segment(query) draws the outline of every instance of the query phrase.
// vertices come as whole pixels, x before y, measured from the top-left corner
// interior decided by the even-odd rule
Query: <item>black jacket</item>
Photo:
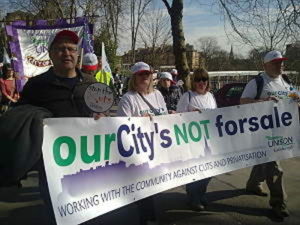
[[[42,107],[48,109],[52,113],[54,117],[86,117],[91,116],[91,112],[86,105],[83,98],[86,88],[91,84],[96,82],[95,78],[90,75],[82,73],[77,69],[77,73],[79,78],[79,82],[78,82],[73,89],[56,77],[52,68],[51,68],[46,72],[37,76],[29,79],[24,88],[21,94],[21,98],[17,105],[24,104],[30,104],[36,106]]]
[[[25,175],[38,161],[41,157],[42,151],[43,129],[42,118],[53,117],[87,117],[91,115],[91,111],[87,107],[83,98],[86,88],[92,83],[97,82],[91,75],[84,74],[77,70],[78,78],[76,85],[72,88],[65,82],[56,76],[51,68],[46,72],[30,79],[24,87],[20,100],[15,107],[4,114],[0,119],[0,150],[1,154],[0,161],[0,185],[8,185],[17,181]]]
[[[177,104],[182,94],[180,88],[176,86],[172,86],[168,89],[167,89],[163,87],[159,86],[158,89],[162,94],[166,103],[167,108],[168,110],[172,110],[176,111]]]
[[[38,161],[41,157],[42,150],[41,150],[43,138],[43,119],[45,118],[52,117],[52,114],[46,109],[29,105],[21,105],[13,108],[0,117],[0,155],[1,153],[0,162],[0,186],[12,184],[16,182],[26,174]]]

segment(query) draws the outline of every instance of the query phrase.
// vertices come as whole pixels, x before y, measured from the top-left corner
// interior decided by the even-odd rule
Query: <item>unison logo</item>
[[[273,136],[275,137],[266,136],[266,138],[268,141],[268,146],[271,147],[284,146],[288,146],[292,144],[293,144],[293,137]]]

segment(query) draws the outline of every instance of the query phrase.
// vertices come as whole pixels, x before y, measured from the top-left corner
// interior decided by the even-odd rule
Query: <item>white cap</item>
[[[164,72],[160,73],[160,74],[159,78],[162,79],[168,79],[172,81],[173,81],[172,76],[169,72]]]
[[[151,71],[150,66],[147,64],[143,62],[138,62],[134,64],[131,68],[132,73],[135,74],[140,73],[146,71],[152,72]]]
[[[282,54],[278,51],[274,50],[269,52],[264,56],[264,63],[266,63],[276,61],[281,61],[288,60],[288,58],[282,57]]]
[[[82,64],[82,68],[86,69],[87,70],[97,70],[98,66],[98,60],[96,55],[92,53],[88,53],[83,56]]]
[[[178,75],[178,71],[176,69],[172,69],[170,72],[171,74]]]

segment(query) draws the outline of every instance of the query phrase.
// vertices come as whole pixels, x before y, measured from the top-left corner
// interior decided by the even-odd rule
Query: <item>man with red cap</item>
[[[49,48],[49,55],[53,65],[48,71],[32,78],[28,81],[24,87],[20,101],[20,104],[29,104],[46,108],[53,113],[54,117],[77,117],[90,116],[91,112],[84,103],[83,94],[86,87],[90,84],[97,81],[93,77],[87,74],[83,73],[78,69],[76,67],[78,60],[79,50],[78,52],[79,37],[75,32],[68,30],[59,31],[50,43]]]
[[[241,104],[245,104],[272,100],[275,101],[282,99],[288,98],[293,89],[286,75],[282,74],[283,70],[283,61],[287,60],[287,58],[283,57],[279,51],[270,51],[264,56],[263,63],[264,69],[265,71],[249,82],[246,86],[240,100]],[[269,203],[275,216],[282,219],[290,215],[286,207],[286,195],[283,183],[283,171],[278,161],[274,161],[254,166],[246,186],[246,191],[253,194],[261,196],[267,196],[268,194],[262,189],[262,182],[266,180],[267,185],[270,191],[270,199]]]
[[[92,83],[96,82],[94,77],[81,72],[80,70],[76,68],[79,53],[78,49],[79,39],[78,35],[74,32],[69,30],[63,30],[58,32],[54,38],[50,43],[49,48],[49,55],[53,65],[48,71],[44,73],[29,79],[24,87],[19,104],[28,104],[48,109],[53,115],[53,117],[88,117],[92,116],[92,112],[89,110],[84,101],[84,94],[87,87]],[[49,208],[49,210],[54,220],[54,214],[52,210],[51,202],[45,173],[43,163],[41,163],[39,174],[39,185],[41,194]]]

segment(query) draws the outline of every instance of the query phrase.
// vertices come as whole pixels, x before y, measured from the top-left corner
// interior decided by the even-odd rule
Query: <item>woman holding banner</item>
[[[128,92],[122,97],[119,103],[118,107],[117,116],[139,117],[140,116],[155,116],[159,115],[168,114],[168,113],[164,99],[160,92],[158,90],[154,90],[153,86],[153,82],[152,73],[149,65],[143,62],[139,62],[134,64],[131,70],[133,74],[129,82]],[[156,219],[154,207],[153,197],[149,197],[144,199],[137,202],[140,216],[140,225],[152,224],[156,224]]]
[[[209,91],[210,89],[208,72],[204,69],[197,69],[193,74],[191,81],[192,90],[185,93],[180,99],[177,105],[177,112],[181,113],[182,112],[186,112],[197,111],[201,112],[203,111],[217,108],[216,102],[213,96]],[[211,178],[205,178],[207,179],[200,180],[186,185],[186,189],[189,200],[189,204],[192,209],[196,211],[204,210],[207,203],[205,196],[208,184]]]

